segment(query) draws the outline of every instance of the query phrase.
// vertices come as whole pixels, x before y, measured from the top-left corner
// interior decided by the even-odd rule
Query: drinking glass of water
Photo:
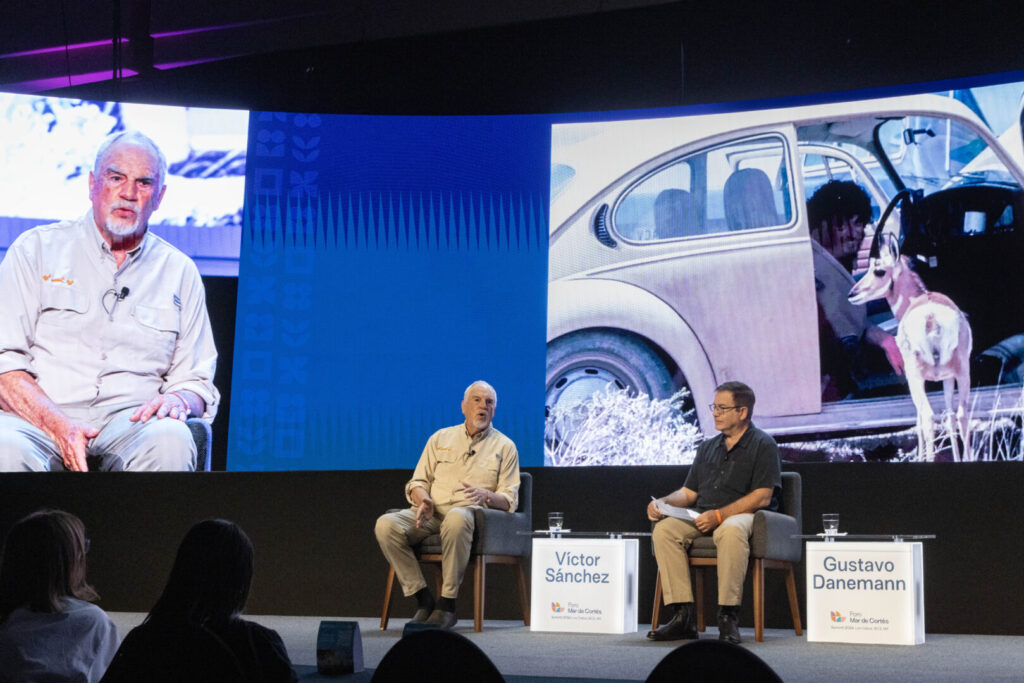
[[[822,516],[823,529],[826,536],[832,536],[838,533],[840,515],[837,513],[824,513]]]

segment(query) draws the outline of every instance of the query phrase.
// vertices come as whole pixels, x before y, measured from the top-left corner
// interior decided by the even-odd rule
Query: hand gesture
[[[175,393],[157,395],[138,408],[130,417],[131,421],[145,422],[154,415],[159,419],[169,417],[184,422],[190,414],[190,409],[188,405],[180,395]]]
[[[708,510],[698,516],[694,522],[695,525],[702,533],[707,534],[714,530],[718,525],[717,517],[714,510]]]
[[[490,499],[490,491],[479,487],[475,487],[463,481],[462,483],[466,496],[474,504],[488,507]]]
[[[428,497],[424,497],[417,508],[416,515],[416,527],[420,528],[432,519],[434,512],[434,502]]]
[[[70,471],[83,472],[89,471],[86,460],[86,452],[88,441],[100,434],[98,430],[86,424],[71,420],[64,421],[56,432],[51,435],[59,449],[65,467]]]
[[[648,519],[655,522],[665,518],[665,515],[658,509],[657,505],[657,501],[651,500],[648,505],[647,510],[647,515]]]

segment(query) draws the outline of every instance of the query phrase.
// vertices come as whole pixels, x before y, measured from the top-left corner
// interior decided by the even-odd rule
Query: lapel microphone
[[[127,286],[123,286],[120,291],[121,292],[115,294],[115,299],[112,305],[109,316],[112,321],[114,312],[118,303],[129,295],[130,291]]]

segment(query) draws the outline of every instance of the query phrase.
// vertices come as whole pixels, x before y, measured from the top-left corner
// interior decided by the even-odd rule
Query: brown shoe
[[[680,606],[670,621],[656,630],[652,630],[647,633],[647,638],[654,641],[669,641],[687,639],[699,639],[695,624],[695,609],[693,603],[687,603]]]

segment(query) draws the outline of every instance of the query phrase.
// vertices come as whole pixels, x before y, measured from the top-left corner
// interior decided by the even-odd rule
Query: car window
[[[637,242],[648,242],[786,225],[793,217],[793,201],[784,140],[777,136],[765,136],[732,143],[679,158],[653,171],[628,188],[616,203],[612,219],[614,230],[624,239]]]
[[[576,174],[576,170],[569,165],[556,163],[551,165],[551,180],[550,201],[554,202],[569,185]]]
[[[878,128],[878,138],[883,150],[907,188],[923,189],[926,194],[945,188],[985,182],[1015,183],[1011,173],[989,148],[985,139],[975,130],[964,122],[952,119],[926,116],[887,119]]]
[[[861,171],[842,158],[825,154],[808,153],[802,155],[802,166],[805,194],[809,200],[822,186],[831,181],[853,181],[867,190],[867,183]],[[871,221],[879,219],[880,209],[873,195],[869,192],[872,212]]]

